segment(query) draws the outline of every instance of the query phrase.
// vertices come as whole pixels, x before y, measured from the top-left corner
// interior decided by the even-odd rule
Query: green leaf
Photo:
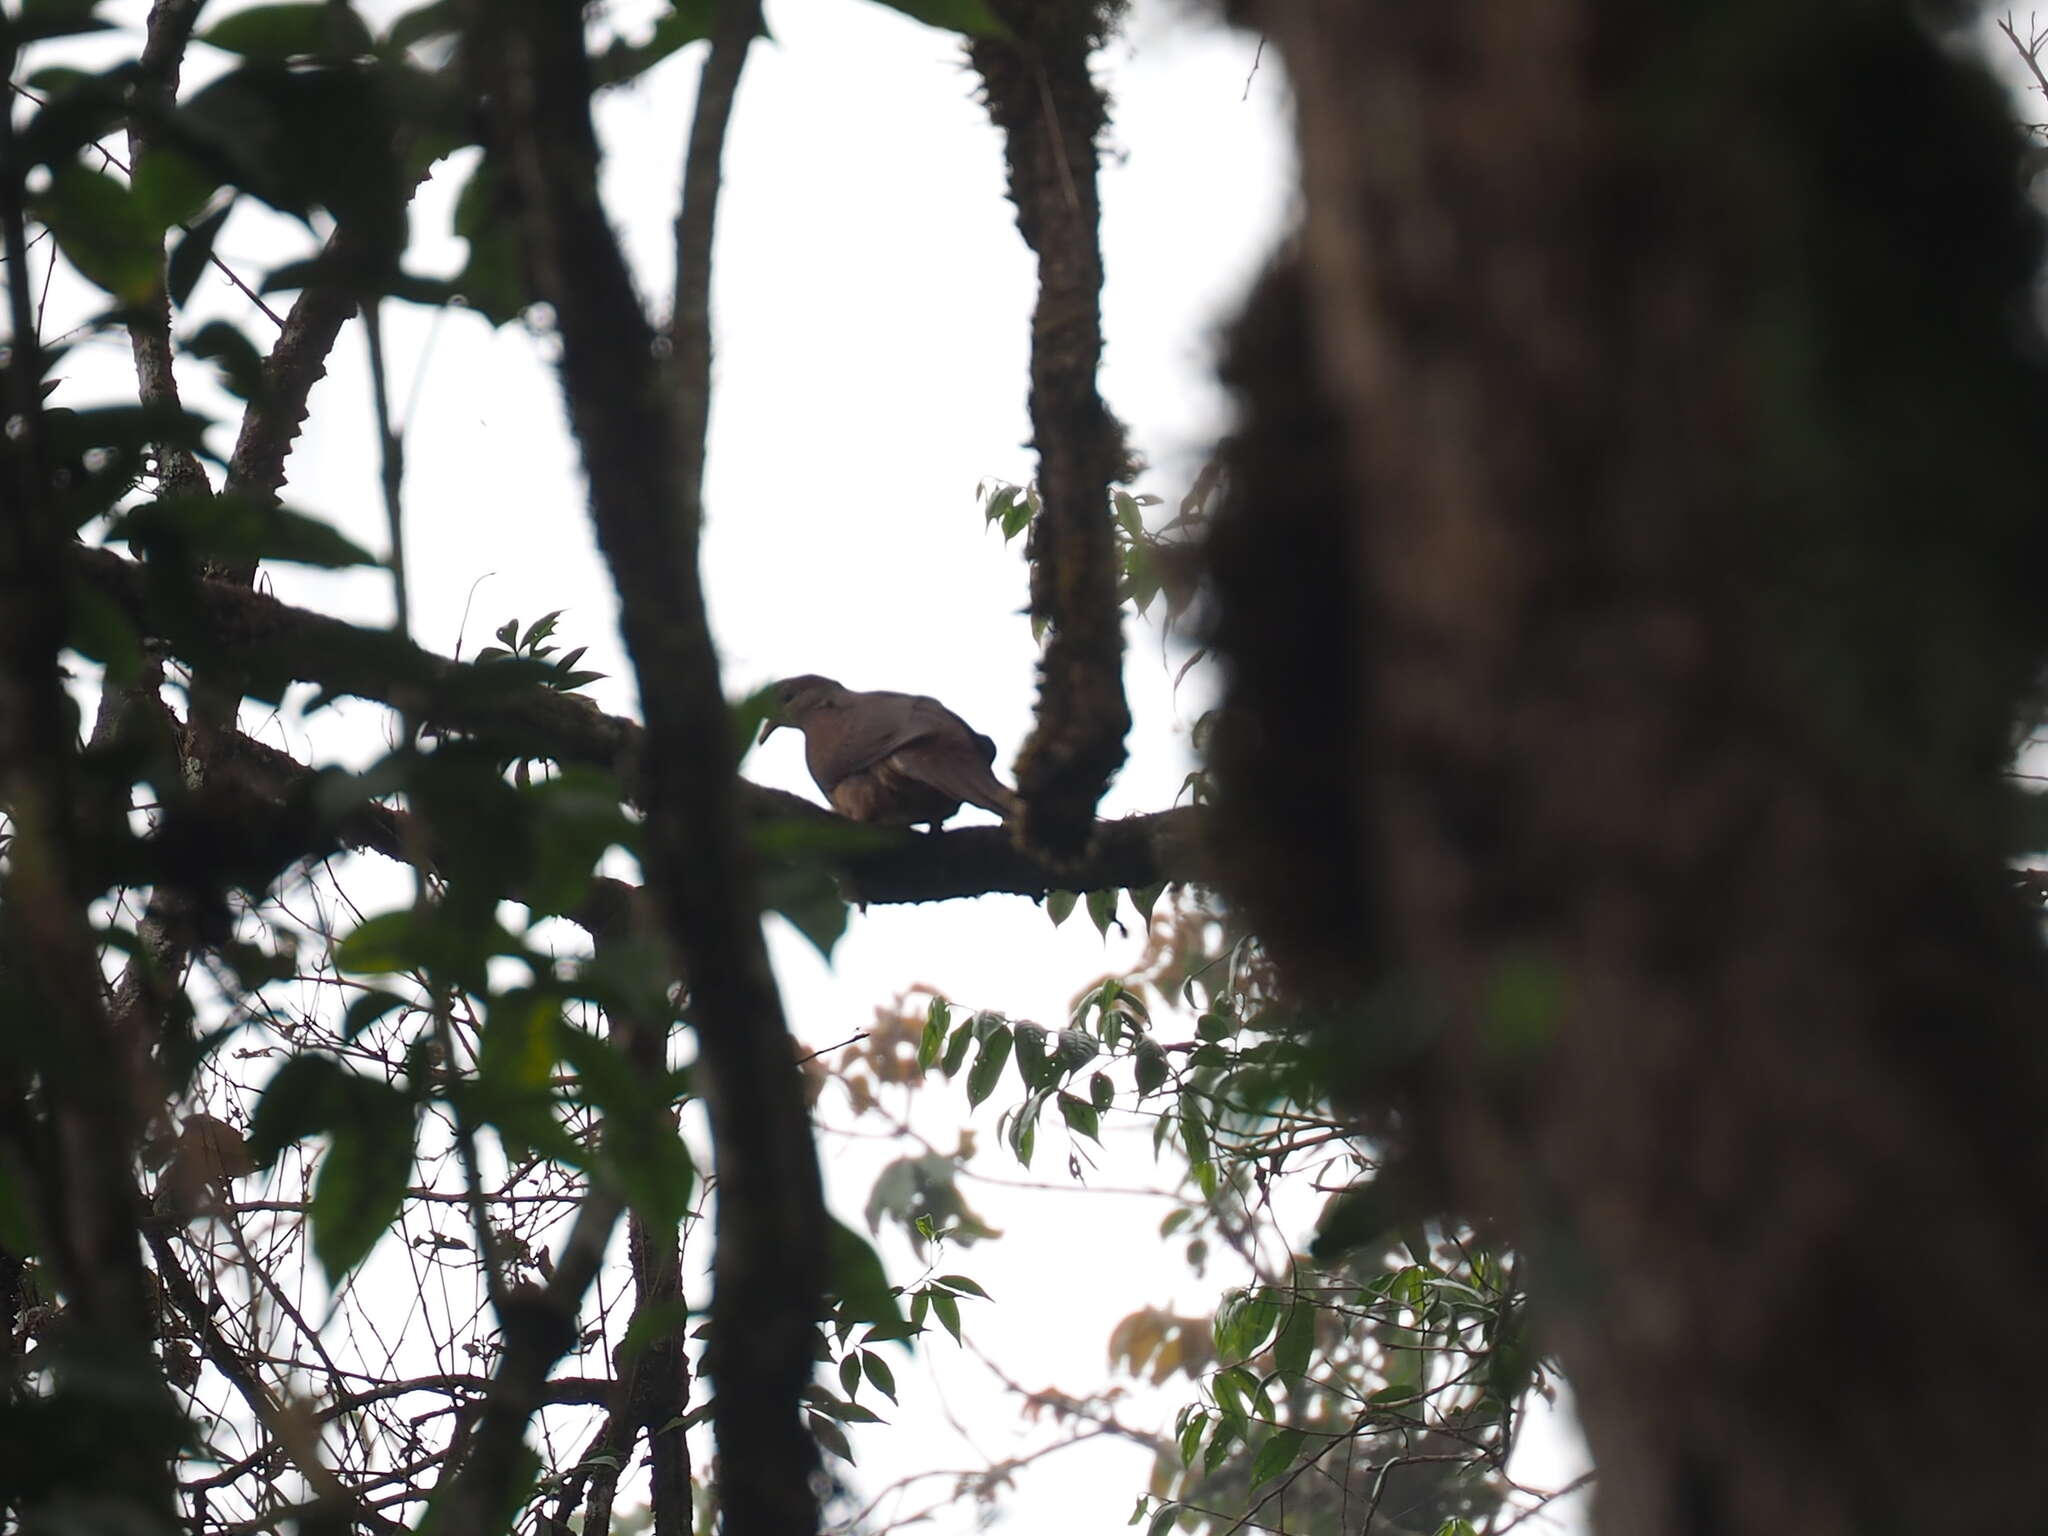
[[[152,147],[136,162],[129,186],[130,199],[143,216],[161,232],[197,217],[211,199],[219,184],[218,178],[208,173],[197,161],[173,147]]]
[[[428,953],[427,946],[419,940],[415,910],[407,908],[374,915],[364,920],[336,946],[335,955],[339,969],[365,974],[396,974],[411,970],[422,964]]]
[[[921,1331],[921,1323],[913,1318],[908,1320],[878,1323],[871,1326],[863,1336],[862,1344],[897,1341],[906,1343]]]
[[[331,568],[378,564],[374,558],[325,522],[245,494],[232,492],[179,493],[138,506],[115,523],[108,537],[126,542],[143,558],[185,567],[203,559],[231,562],[279,561]]]
[[[1243,1321],[1248,1295],[1241,1287],[1227,1292],[1212,1319],[1212,1336],[1217,1357],[1222,1361],[1235,1363],[1249,1352],[1243,1347]],[[1219,1376],[1217,1386],[1218,1402],[1228,1407],[1223,1398],[1224,1380]]]
[[[1062,1091],[1056,1097],[1063,1118],[1069,1129],[1100,1143],[1099,1114],[1091,1104],[1069,1093]]]
[[[129,615],[103,591],[82,580],[71,581],[67,594],[65,643],[89,658],[104,664],[117,687],[140,678],[145,659],[142,639]]]
[[[371,51],[373,41],[363,22],[349,6],[321,3],[285,3],[258,5],[232,13],[198,36],[197,40],[230,53],[265,62],[280,63],[293,58],[316,56],[334,59],[358,57]]]
[[[973,1020],[959,1024],[954,1030],[945,1050],[941,1065],[949,1080],[958,1077],[968,1049],[973,1043],[976,1032]]]
[[[1008,1026],[999,1024],[990,1030],[983,1040],[974,1066],[968,1077],[967,1092],[970,1106],[977,1106],[988,1098],[998,1081],[1011,1049],[1012,1033]]]
[[[130,115],[130,95],[139,66],[133,60],[96,75],[68,69],[36,71],[28,83],[44,94],[45,102],[21,127],[15,145],[16,176],[44,163],[56,168],[98,140],[116,131]],[[16,18],[17,36],[25,18]]]
[[[820,1390],[813,1396],[817,1411],[841,1423],[879,1423],[884,1422],[875,1411],[857,1403],[832,1399],[829,1394]],[[859,1373],[856,1369],[856,1381]]]
[[[1348,1253],[1382,1244],[1398,1223],[1389,1201],[1375,1183],[1367,1183],[1354,1186],[1337,1194],[1326,1204],[1310,1247],[1310,1255],[1320,1262],[1329,1262]]]
[[[1297,1296],[1287,1313],[1274,1346],[1275,1363],[1278,1370],[1289,1377],[1300,1379],[1307,1371],[1316,1336],[1317,1308],[1305,1297]]]
[[[1162,1504],[1154,1514],[1148,1525],[1146,1536],[1164,1536],[1172,1529],[1181,1509],[1179,1504],[1171,1500]],[[1191,1460],[1191,1456],[1184,1456],[1184,1461]]]
[[[930,1299],[930,1307],[941,1323],[957,1342],[963,1342],[958,1299],[951,1293],[933,1288],[926,1292]]]
[[[788,921],[814,945],[828,962],[836,945],[848,926],[848,907],[831,872],[821,863],[771,864],[762,871],[761,883],[765,905]]]
[[[893,1372],[881,1356],[864,1348],[859,1351],[859,1360],[868,1380],[893,1403],[897,1401],[897,1390]]]
[[[555,999],[547,994],[508,995],[486,1023],[485,1042],[503,1024],[502,1066],[495,1060],[491,1086],[502,1089],[502,1097],[490,1106],[494,1114],[505,1114],[505,1107],[534,1102],[555,1056],[570,1063],[582,1097],[605,1115],[605,1136],[598,1150],[603,1167],[651,1228],[672,1228],[682,1220],[693,1200],[697,1174],[693,1158],[678,1130],[672,1105],[677,1086],[667,1073],[649,1074],[626,1057],[616,1044],[570,1024],[561,1016]],[[527,1136],[545,1133],[523,1117],[505,1127]]]
[[[1126,492],[1119,491],[1112,494],[1112,503],[1116,520],[1123,531],[1133,539],[1141,538],[1144,533],[1143,512],[1137,500]]]
[[[372,70],[350,61],[305,67],[253,53],[244,64],[204,86],[185,101],[170,124],[179,148],[205,161],[212,173],[302,221],[319,207],[360,231],[361,242],[345,266],[331,258],[313,264],[321,276],[380,292],[396,271],[413,181],[398,153],[391,68]]]
[[[570,764],[550,778],[517,791],[531,834],[531,868],[518,896],[534,914],[571,914],[587,900],[595,867],[611,847],[638,848],[639,828],[621,808],[621,794],[616,779],[609,772]]]
[[[933,997],[928,1008],[927,1019],[921,1035],[917,1059],[921,1070],[928,1071],[937,1062],[944,1047],[950,1020],[950,1007],[943,998]]]
[[[384,989],[371,987],[358,994],[350,1003],[344,1015],[343,1039],[352,1040],[371,1025],[395,1010],[417,1005],[414,1000]]]
[[[877,1328],[903,1325],[903,1316],[895,1291],[889,1286],[885,1270],[874,1248],[854,1230],[828,1216],[829,1290],[838,1298],[837,1313],[848,1320],[873,1324]],[[882,1337],[899,1337],[903,1334],[887,1334]]]
[[[1105,1073],[1098,1071],[1091,1074],[1089,1085],[1089,1101],[1098,1114],[1108,1111],[1114,1099],[1114,1084]]]
[[[1223,1462],[1235,1441],[1241,1439],[1245,1421],[1240,1417],[1220,1419],[1215,1425],[1203,1455],[1203,1468],[1205,1475],[1212,1475]]]
[[[842,1390],[850,1400],[854,1397],[862,1380],[862,1364],[859,1352],[850,1352],[841,1358],[837,1371]]]
[[[810,1431],[822,1448],[850,1464],[854,1464],[854,1458],[844,1431],[829,1419],[815,1412],[808,1412],[806,1416]]]
[[[1255,1488],[1291,1467],[1305,1437],[1301,1430],[1289,1427],[1277,1430],[1262,1444],[1254,1457],[1250,1474],[1250,1487]]]
[[[1211,1391],[1220,1410],[1229,1418],[1244,1418],[1256,1383],[1250,1372],[1240,1365],[1233,1365],[1217,1373],[1212,1380]]]
[[[32,42],[111,29],[112,24],[97,17],[95,13],[102,0],[21,0],[16,17],[0,19],[0,34],[17,47]]]
[[[312,1054],[291,1057],[272,1077],[262,1093],[253,1116],[247,1140],[248,1151],[258,1168],[268,1167],[285,1147],[319,1132],[346,1114],[347,1097],[354,1079],[334,1057]]]
[[[1060,1032],[1054,1058],[1061,1077],[1069,1077],[1100,1055],[1099,1044],[1085,1031],[1077,1028],[1067,1028]]]
[[[1071,913],[1079,899],[1075,892],[1061,890],[1048,893],[1045,899],[1045,908],[1055,928],[1062,924]]]
[[[64,255],[82,275],[129,307],[145,305],[156,291],[163,260],[163,225],[155,222],[126,186],[114,177],[75,161],[55,168],[49,187],[30,200],[30,213],[51,232]]]
[[[1149,929],[1158,899],[1165,889],[1166,882],[1161,881],[1142,887],[1130,888],[1128,893],[1136,910],[1143,916]]]
[[[167,271],[167,289],[172,303],[181,307],[186,304],[210,261],[218,234],[236,205],[236,199],[231,198],[203,220],[186,231],[172,248]]]
[[[1139,1036],[1134,1049],[1136,1082],[1141,1098],[1147,1097],[1164,1085],[1171,1073],[1165,1050],[1150,1034]]]
[[[1192,1091],[1184,1089],[1179,1096],[1180,1126],[1186,1154],[1192,1164],[1205,1164],[1211,1156],[1206,1116],[1200,1101]]]
[[[531,301],[518,242],[518,205],[513,186],[488,154],[477,166],[459,194],[454,213],[453,232],[468,243],[470,255],[455,284],[464,301],[497,326],[516,320]]]
[[[408,1187],[414,1153],[414,1118],[410,1101],[388,1088],[384,1096],[358,1092],[354,1106],[357,1118],[329,1127],[331,1144],[321,1163],[309,1211],[314,1249],[332,1286],[358,1265],[397,1218]]]
[[[988,1293],[978,1283],[967,1277],[956,1275],[943,1275],[935,1278],[933,1284],[988,1300]]]
[[[1025,1022],[1018,1025],[1015,1032],[1015,1049],[1020,1075],[1028,1089],[1037,1090],[1051,1085],[1057,1074],[1057,1068],[1048,1047],[1050,1033],[1043,1026]]]
[[[1265,1343],[1281,1315],[1279,1304],[1270,1288],[1261,1287],[1247,1294],[1239,1315],[1240,1323],[1233,1358],[1244,1359],[1256,1353]]]
[[[261,403],[267,396],[262,356],[247,336],[229,322],[217,320],[204,325],[186,342],[186,350],[190,355],[215,362],[219,369],[223,386],[238,397],[251,403]]]
[[[1114,887],[1087,892],[1086,901],[1088,913],[1100,933],[1106,938],[1109,927],[1115,921],[1120,891]]]

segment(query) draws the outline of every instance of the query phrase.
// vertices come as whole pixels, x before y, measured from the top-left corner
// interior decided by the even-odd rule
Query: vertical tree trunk
[[[1242,326],[1231,367],[1248,419],[1219,584],[1233,683],[1223,771],[1253,913],[1303,984],[1409,999],[1346,1016],[1363,1101],[1387,1108],[1438,1200],[1502,1224],[1532,1256],[1600,1465],[1599,1527],[1630,1536],[2000,1529],[2022,1519],[2048,1425],[2048,1152],[2040,944],[2003,877],[1998,771],[2043,650],[2043,527],[2031,470],[2048,399],[2019,320],[2037,257],[2001,100],[1886,5],[1642,7],[1634,1],[1268,0],[1253,15],[1282,47],[1298,95],[1307,213],[1299,250]]]

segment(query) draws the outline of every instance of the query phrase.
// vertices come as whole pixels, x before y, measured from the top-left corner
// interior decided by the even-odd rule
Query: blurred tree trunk
[[[1248,15],[1281,46],[1299,99],[1306,224],[1241,323],[1225,371],[1246,405],[1233,505],[1217,535],[1218,637],[1233,671],[1219,758],[1238,894],[1303,990],[1347,999],[1335,1018],[1357,1103],[1383,1115],[1424,1199],[1501,1225],[1532,1257],[1599,1464],[1599,1528],[1629,1536],[2001,1529],[2022,1515],[2048,1428],[2048,1061],[2040,942],[2005,873],[2013,802],[1998,781],[2048,640],[2040,459],[2048,413],[2028,292],[2039,259],[2006,102],[1891,6],[1835,0],[1804,6],[1265,0]]]

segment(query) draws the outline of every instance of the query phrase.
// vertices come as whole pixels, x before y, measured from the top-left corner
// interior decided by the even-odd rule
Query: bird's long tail
[[[989,764],[972,753],[965,742],[953,742],[940,738],[915,741],[899,748],[894,756],[899,767],[908,774],[960,800],[986,809],[1009,821],[1021,813],[1022,805],[1017,793],[995,776]]]

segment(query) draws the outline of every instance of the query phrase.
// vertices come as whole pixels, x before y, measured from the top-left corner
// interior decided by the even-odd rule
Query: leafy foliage
[[[202,579],[277,561],[377,568],[369,552],[269,492],[326,354],[263,346],[228,319],[189,328],[192,299],[237,211],[259,203],[298,222],[307,248],[238,284],[355,314],[387,302],[464,306],[501,325],[530,311],[517,193],[450,57],[461,9],[436,0],[374,31],[349,4],[260,4],[224,14],[195,39],[226,67],[177,100],[151,90],[144,60],[36,72],[0,178],[39,247],[105,296],[84,327],[208,363],[246,409],[239,423],[209,421],[154,384],[128,405],[71,411],[58,402],[63,346],[10,348],[4,465],[60,539],[126,545],[140,565],[125,596],[48,569],[56,643],[106,664],[107,692],[59,832],[151,1114],[116,1207],[149,1211],[145,1360],[107,1373],[32,1193],[59,1142],[50,1085],[76,1086],[79,1048],[39,1022],[53,1007],[22,933],[0,955],[0,1067],[25,1111],[0,1163],[0,1285],[23,1391],[0,1412],[0,1464],[29,1501],[99,1476],[64,1448],[132,1441],[157,1461],[129,1481],[210,1529],[417,1518],[465,1466],[496,1370],[530,1338],[546,1339],[543,1421],[573,1445],[542,1464],[520,1449],[504,1519],[530,1503],[561,1524],[598,1480],[616,1482],[635,1431],[680,1433],[713,1413],[679,1366],[667,1415],[629,1424],[612,1407],[649,1360],[684,1360],[690,1309],[675,1268],[708,1200],[693,1129],[698,1081],[678,1038],[694,1003],[612,869],[640,858],[646,835],[618,768],[570,761],[532,723],[602,677],[557,640],[562,611],[504,622],[471,667],[424,672],[383,636],[333,625],[324,654],[359,681],[322,687],[314,712],[352,690],[393,704],[393,750],[363,772],[311,771],[239,735],[218,697],[275,700],[299,677],[257,637],[234,656],[208,640]],[[1053,1026],[928,996],[915,1017],[831,1065],[860,1113],[880,1112],[880,1089],[955,1078],[1020,1166],[1057,1144],[1071,1175],[1132,1125],[1146,1126],[1181,1195],[1162,1227],[1198,1272],[1223,1248],[1251,1258],[1210,1318],[1135,1311],[1108,1341],[1119,1372],[1188,1390],[1140,1514],[1151,1527],[1218,1528],[1283,1498],[1289,1529],[1321,1530],[1368,1501],[1391,1531],[1477,1519],[1501,1504],[1500,1472],[1518,1402],[1546,1379],[1510,1260],[1464,1230],[1359,1223],[1362,1195],[1334,1207],[1306,1253],[1275,1186],[1307,1176],[1374,1190],[1375,1154],[1346,1124],[1260,949],[1193,893],[1152,886],[1050,893],[1047,916],[1149,937],[1137,969],[1098,981]],[[915,1347],[964,1349],[992,1300],[956,1254],[1001,1237],[966,1198],[977,1149],[967,1133],[954,1151],[909,1147],[876,1182],[862,1235],[838,1226],[804,1423],[840,1463],[899,1396],[898,1371]],[[876,837],[827,820],[764,816],[748,827],[764,901],[829,954],[848,917],[832,859]],[[1155,494],[1112,495],[1121,602],[1174,630],[1196,602],[1188,557],[1216,482],[1208,471],[1165,522]],[[557,1317],[547,1303],[593,1212],[630,1210],[633,1290]],[[412,193],[431,166],[462,151],[475,158],[452,216],[468,257],[448,280],[407,269]],[[624,85],[708,34],[709,6],[675,3],[640,37],[604,34],[591,57],[596,87]],[[6,53],[102,28],[92,3],[29,0],[0,21]],[[396,857],[413,869],[412,895],[358,911],[327,859]],[[900,4],[914,19],[986,40],[1007,30],[982,0]],[[1010,541],[1042,512],[1033,485],[984,486],[983,514]],[[51,833],[9,824],[0,842],[10,897]],[[925,1269],[893,1282],[870,1240],[896,1227]],[[492,701],[519,704],[495,730],[451,723]],[[1104,1422],[1109,1393],[1056,1405],[1075,1422]],[[160,1478],[179,1435],[190,1437],[177,1491]],[[147,147],[124,166],[115,138],[130,127]],[[381,1314],[397,1290],[417,1302],[402,1324]],[[365,1353],[330,1353],[336,1319]],[[1361,1482],[1352,1461],[1404,1469]]]
[[[969,1013],[936,996],[883,1009],[864,1049],[833,1069],[861,1114],[881,1114],[872,1073],[912,1088],[928,1073],[958,1082],[970,1107],[996,1100],[998,1139],[1017,1164],[1031,1167],[1050,1124],[1064,1135],[1070,1177],[1085,1177],[1085,1148],[1139,1130],[1181,1179],[1181,1196],[1158,1227],[1198,1274],[1224,1259],[1249,1271],[1204,1318],[1142,1307],[1119,1322],[1107,1343],[1117,1373],[1158,1386],[1184,1380],[1191,1398],[1167,1427],[1150,1492],[1133,1523],[1223,1532],[1251,1516],[1273,1529],[1338,1533],[1371,1507],[1379,1528],[1422,1536],[1489,1517],[1510,1494],[1501,1474],[1523,1400],[1551,1383],[1513,1261],[1469,1229],[1414,1217],[1382,1188],[1376,1150],[1332,1104],[1317,1052],[1254,939],[1234,934],[1209,900],[1186,890],[1165,904],[1147,895],[1148,944],[1134,968],[1082,990],[1061,1030],[983,1010]],[[958,1190],[975,1173],[971,1140],[957,1153],[905,1157],[882,1174],[868,1216],[926,1223],[934,1235],[970,1240],[986,1235]],[[1113,1383],[1088,1396],[1062,1398],[1077,1435],[1108,1424],[1124,1428]],[[1336,1189],[1319,1212],[1296,1192],[1305,1184]]]

